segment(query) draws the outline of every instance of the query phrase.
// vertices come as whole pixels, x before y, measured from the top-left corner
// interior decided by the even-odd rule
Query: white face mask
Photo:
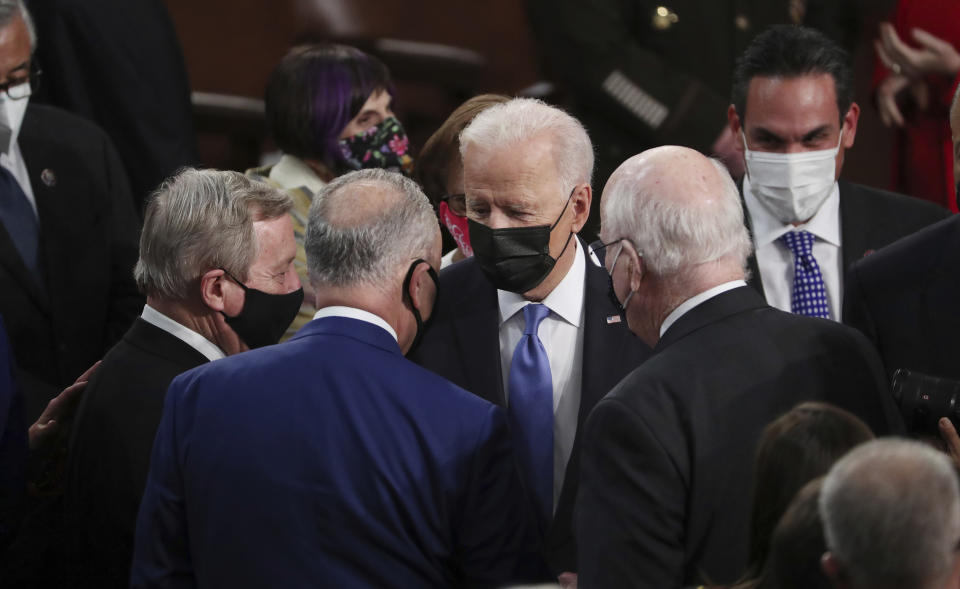
[[[8,154],[16,142],[29,101],[29,97],[16,100],[12,99],[3,92],[0,96],[0,151]],[[24,82],[24,85],[29,85],[29,82]]]
[[[802,223],[813,217],[831,193],[835,181],[836,159],[842,139],[842,130],[836,147],[830,149],[793,153],[775,153],[754,151],[747,148],[745,138],[741,132],[744,143],[745,161],[751,189],[760,201],[783,223]]]

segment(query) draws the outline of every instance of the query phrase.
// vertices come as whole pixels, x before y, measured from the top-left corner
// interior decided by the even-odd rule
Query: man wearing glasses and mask
[[[746,170],[742,191],[756,253],[750,262],[752,284],[765,295],[768,304],[782,310],[840,321],[843,296],[843,276],[851,264],[865,255],[949,215],[946,210],[923,201],[838,180],[846,149],[853,147],[860,109],[852,99],[852,74],[847,53],[820,32],[796,26],[776,26],[757,36],[741,57],[735,69],[731,105],[728,111],[729,125],[743,153]]]
[[[35,420],[49,400],[95,362],[124,333],[142,308],[143,301],[133,281],[132,270],[137,258],[138,219],[133,209],[128,182],[118,155],[106,135],[93,124],[58,109],[30,104],[32,89],[38,79],[32,56],[36,42],[30,17],[20,0],[0,0],[0,147],[0,312],[4,316],[25,392],[28,422]]]
[[[539,538],[531,538],[527,563],[531,578],[545,579],[576,571],[576,558],[571,533],[572,508],[578,479],[577,435],[592,406],[621,378],[645,359],[650,350],[626,330],[608,295],[608,276],[587,256],[585,245],[575,235],[587,222],[592,196],[593,147],[583,126],[569,114],[534,99],[515,99],[489,108],[477,115],[460,136],[468,228],[474,256],[447,268],[440,276],[442,293],[434,318],[415,357],[418,362],[475,394],[507,408],[528,495],[538,523]],[[547,565],[536,555],[538,542],[543,542]]]

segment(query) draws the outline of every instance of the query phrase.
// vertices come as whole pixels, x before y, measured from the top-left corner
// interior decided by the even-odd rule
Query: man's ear
[[[225,272],[221,269],[214,269],[208,271],[202,275],[200,279],[201,295],[203,302],[206,306],[215,311],[224,311],[226,306],[224,292],[224,284],[226,280]]]
[[[428,263],[423,262],[418,264],[413,270],[409,284],[407,293],[414,308],[419,310],[425,321],[430,314],[423,312],[427,309],[431,310],[436,298],[437,291],[433,279],[430,275],[431,268]]]
[[[834,555],[829,550],[822,555],[820,562],[821,569],[825,575],[830,581],[832,585],[838,589],[846,589],[848,585],[846,578],[841,565]]]
[[[645,272],[645,268],[643,259],[637,252],[631,242],[626,241],[621,255],[627,258],[627,263],[628,281],[631,293],[639,290]]]
[[[732,103],[728,108],[727,117],[730,130],[734,136],[739,138],[742,128],[742,123],[734,105]],[[744,147],[742,140],[737,140],[735,143],[735,148],[738,152],[743,153]]]
[[[571,197],[570,207],[574,212],[572,227],[573,232],[579,232],[585,225],[588,219],[591,207],[592,199],[592,187],[588,184],[580,184],[575,189]]]
[[[860,112],[860,108],[857,103],[853,102],[847,112],[844,116],[842,122],[842,130],[843,134],[842,141],[842,148],[847,149],[853,147],[857,129]]]

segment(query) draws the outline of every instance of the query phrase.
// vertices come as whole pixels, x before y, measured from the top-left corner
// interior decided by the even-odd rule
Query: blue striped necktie
[[[24,263],[37,282],[38,286],[42,286],[39,257],[39,224],[33,209],[25,193],[10,171],[4,167],[0,165],[0,219]]]
[[[538,513],[541,530],[545,531],[552,518],[553,500],[553,387],[548,355],[538,335],[538,327],[550,311],[544,304],[530,304],[523,308],[525,323],[524,333],[514,351],[508,380],[509,392],[508,412],[517,446],[524,477]]]

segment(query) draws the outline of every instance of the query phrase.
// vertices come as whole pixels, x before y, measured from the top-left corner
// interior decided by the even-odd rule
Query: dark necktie
[[[816,237],[811,233],[803,230],[786,233],[780,238],[792,252],[794,259],[794,280],[791,305],[791,311],[796,314],[831,319],[829,303],[822,275],[818,264],[812,253],[812,248]]]
[[[33,209],[26,195],[10,171],[4,167],[0,165],[0,219],[11,238],[24,263],[34,277],[38,285],[42,285],[39,268],[39,225]]]
[[[514,351],[508,380],[509,392],[508,411],[525,480],[536,506],[541,529],[545,531],[552,518],[553,500],[553,386],[548,356],[538,334],[539,325],[551,311],[543,304],[530,304],[523,308],[525,323],[524,333]]]

